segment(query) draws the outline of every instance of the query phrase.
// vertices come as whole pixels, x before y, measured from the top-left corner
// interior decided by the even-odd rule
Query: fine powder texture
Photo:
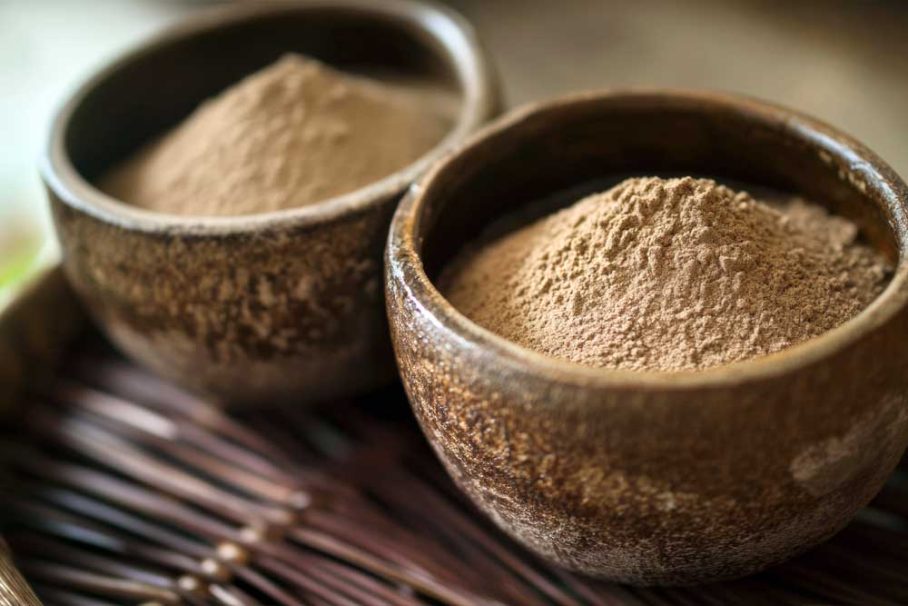
[[[289,54],[276,63],[252,75],[202,105],[178,127],[137,154],[102,180],[100,187],[109,194],[132,205],[170,214],[195,215],[238,215],[279,210],[312,204],[366,186],[412,163],[441,140],[450,124],[438,99],[402,87],[337,72],[317,61]]]
[[[877,252],[856,242],[857,228],[851,221],[828,214],[823,208],[797,199],[776,208],[709,180],[685,177],[680,179],[630,178],[609,191],[584,198],[568,208],[461,255],[441,276],[441,287],[452,304],[477,324],[532,350],[587,365],[620,369],[669,371],[706,368],[775,352],[833,328],[865,308],[883,290],[891,268]]]

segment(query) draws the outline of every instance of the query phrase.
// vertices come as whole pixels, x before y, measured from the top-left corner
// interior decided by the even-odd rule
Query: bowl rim
[[[306,227],[320,224],[363,210],[399,195],[428,168],[495,114],[498,102],[497,78],[475,31],[468,21],[455,11],[439,4],[412,0],[384,0],[378,3],[367,0],[283,0],[233,4],[205,8],[162,29],[124,51],[83,80],[64,100],[54,114],[39,165],[43,181],[63,203],[101,221],[134,231],[177,233],[191,235],[218,235],[241,234],[274,227]],[[136,207],[106,194],[82,176],[73,164],[65,147],[65,138],[74,112],[94,89],[126,66],[147,54],[180,40],[264,16],[323,10],[361,13],[364,19],[383,21],[388,27],[421,32],[437,44],[440,58],[448,64],[458,85],[460,97],[456,119],[445,136],[421,157],[390,175],[358,189],[306,206],[262,213],[217,216],[169,214]]]
[[[398,287],[417,304],[417,313],[426,315],[446,340],[474,353],[491,354],[482,358],[518,374],[540,377],[554,383],[594,389],[627,389],[690,390],[725,387],[771,378],[805,368],[852,345],[908,309],[908,186],[887,163],[856,139],[815,118],[783,106],[743,95],[701,90],[641,88],[621,88],[576,93],[528,104],[509,112],[474,134],[452,154],[438,163],[413,185],[396,211],[389,234],[386,258],[388,288]],[[664,103],[668,105],[697,104],[705,111],[736,110],[752,121],[784,125],[789,135],[810,143],[837,160],[846,160],[850,169],[876,180],[892,210],[896,226],[888,225],[897,242],[898,258],[891,278],[885,289],[864,309],[840,325],[813,338],[771,354],[699,370],[663,371],[638,371],[594,367],[551,356],[526,348],[474,323],[447,301],[426,273],[418,247],[423,237],[419,230],[427,198],[436,179],[464,153],[544,115],[571,106],[634,100]],[[859,175],[849,171],[848,178],[861,183]]]

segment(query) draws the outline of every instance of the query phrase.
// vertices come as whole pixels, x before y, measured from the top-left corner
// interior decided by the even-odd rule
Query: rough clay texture
[[[445,211],[437,205],[463,203],[430,187],[425,196],[403,204],[387,247],[387,302],[392,338],[403,382],[420,425],[454,480],[505,531],[540,555],[569,568],[618,581],[645,584],[686,584],[719,580],[749,574],[794,555],[836,532],[877,493],[908,444],[908,375],[904,371],[908,311],[903,306],[904,264],[900,266],[888,297],[880,301],[876,321],[888,317],[883,326],[858,334],[848,345],[806,364],[769,364],[773,371],[749,374],[719,369],[707,382],[633,381],[603,375],[592,380],[565,367],[542,367],[519,352],[497,355],[499,349],[486,332],[466,334],[450,321],[453,310],[426,282],[420,250],[433,251],[432,228],[424,213]]]
[[[811,364],[743,380],[730,374],[711,385],[682,388],[667,382],[579,381],[560,368],[544,373],[514,357],[491,355],[487,334],[466,339],[437,320],[450,312],[447,303],[418,286],[420,262],[410,247],[424,235],[409,221],[400,221],[389,245],[387,292],[391,332],[404,385],[424,433],[459,486],[505,531],[540,554],[568,568],[618,581],[645,584],[688,584],[742,576],[777,563],[832,535],[875,495],[902,454],[908,435],[904,332],[908,326],[908,314],[901,310],[884,329],[873,331],[844,350]]]
[[[882,291],[891,270],[883,258],[868,247],[856,242],[857,227],[847,219],[831,216],[821,207],[796,199],[776,208],[706,179],[664,178],[630,178],[607,192],[589,196],[570,207],[466,253],[445,272],[440,283],[451,303],[474,322],[532,350],[592,366],[634,370],[677,370],[706,368],[775,352],[836,327],[868,305]]]
[[[377,201],[358,211],[311,226],[288,224],[238,234],[186,235],[174,230],[152,233],[120,228],[70,207],[52,195],[52,207],[70,283],[114,343],[133,358],[180,385],[234,405],[252,405],[267,401],[313,402],[353,394],[387,383],[394,375],[384,320],[381,253],[396,198]]]
[[[100,185],[108,194],[134,205],[159,212],[186,215],[239,215],[272,211],[308,205],[349,192],[387,176],[415,161],[443,138],[449,124],[441,107],[433,107],[432,99],[398,87],[340,73],[316,61],[291,54],[247,78],[202,105],[183,123],[107,175]]]

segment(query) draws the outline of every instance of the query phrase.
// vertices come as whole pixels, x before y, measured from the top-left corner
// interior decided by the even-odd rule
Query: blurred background
[[[902,176],[908,176],[908,3],[897,0],[699,0],[447,0],[475,24],[498,66],[508,106],[571,90],[631,86],[706,88],[744,93],[783,103],[821,118],[858,137],[888,160]],[[55,261],[56,254],[37,168],[51,114],[64,95],[89,72],[132,43],[180,17],[217,2],[155,0],[0,0],[0,306],[30,274]]]

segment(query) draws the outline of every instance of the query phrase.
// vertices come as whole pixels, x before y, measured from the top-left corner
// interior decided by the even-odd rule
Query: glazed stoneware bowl
[[[403,190],[434,161],[489,118],[496,108],[495,85],[484,55],[470,27],[457,14],[433,5],[400,0],[378,3],[362,0],[244,3],[208,11],[161,34],[99,72],[76,91],[56,116],[43,169],[67,276],[96,320],[126,353],[179,384],[233,402],[316,400],[360,392],[393,378],[393,358],[387,334],[382,290],[382,255],[391,217]],[[181,122],[200,102],[291,51],[307,54],[346,71],[387,74],[451,90],[460,103],[449,132],[437,146],[413,164],[363,189],[305,208],[248,216],[208,218],[164,215],[132,207],[99,191],[91,183],[142,145]]]
[[[458,485],[505,531],[546,558],[587,574],[638,584],[688,584],[744,575],[778,562],[831,536],[875,495],[905,449],[908,432],[908,187],[892,170],[864,146],[827,125],[791,111],[752,100],[710,94],[633,92],[569,97],[520,110],[495,123],[429,172],[400,206],[392,225],[386,259],[387,304],[398,364],[411,404],[426,436]],[[496,218],[556,192],[621,174],[678,174],[711,175],[800,194],[856,221],[868,241],[889,257],[897,269],[884,292],[862,313],[826,334],[773,355],[697,372],[631,372],[592,368],[554,359],[519,347],[472,323],[445,300],[432,281],[460,248]]]

